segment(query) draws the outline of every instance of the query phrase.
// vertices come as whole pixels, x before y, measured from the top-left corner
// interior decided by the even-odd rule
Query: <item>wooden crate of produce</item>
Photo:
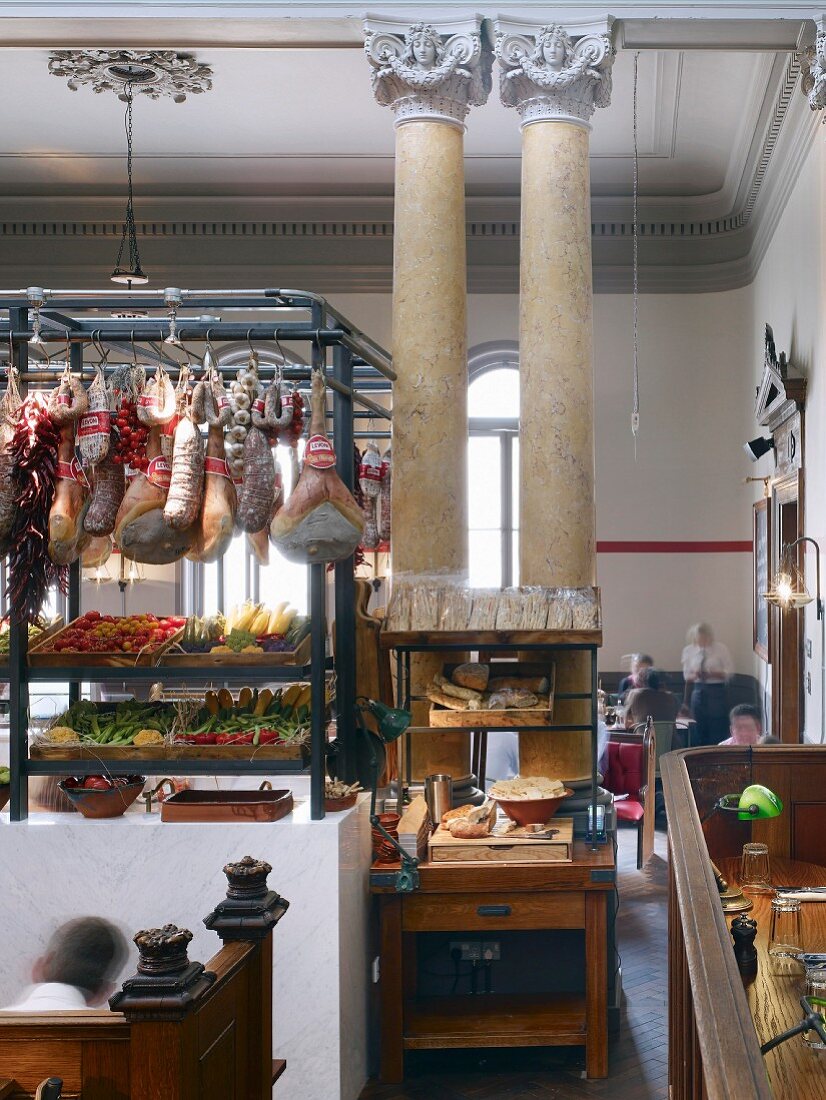
[[[137,765],[142,760],[162,760],[172,762],[184,760],[235,760],[268,759],[286,761],[296,761],[308,759],[309,749],[301,745],[264,745],[259,747],[248,745],[234,745],[230,746],[214,745],[165,744],[145,747],[63,743],[55,746],[43,745],[31,745],[29,756],[33,759],[47,760],[86,761],[96,759],[104,761],[121,761]]]
[[[310,662],[311,650],[311,638],[308,634],[294,651],[252,652],[182,652],[171,642],[172,650],[168,645],[160,663],[160,667],[203,667],[207,669],[216,668],[249,667],[302,667]]]
[[[58,617],[55,621],[45,628],[30,641],[28,651],[30,653],[64,628],[64,623],[62,617]],[[4,652],[0,654],[0,668],[8,667],[10,656],[8,652]]]
[[[138,652],[106,651],[92,653],[72,650],[56,651],[50,648],[43,649],[47,639],[39,640],[34,648],[29,651],[28,662],[30,667],[79,668],[104,668],[113,667],[124,668],[153,666],[158,664],[161,657],[169,647],[177,642],[183,634],[183,627],[169,639]],[[74,621],[52,634],[48,640],[50,645],[56,643],[62,635],[73,627]]]
[[[551,839],[536,839],[520,830],[506,836],[491,836],[480,839],[466,839],[454,838],[445,827],[440,825],[431,837],[429,843],[429,860],[434,863],[522,863],[571,862],[573,841],[573,818],[554,817],[548,826],[559,829],[559,833]]]

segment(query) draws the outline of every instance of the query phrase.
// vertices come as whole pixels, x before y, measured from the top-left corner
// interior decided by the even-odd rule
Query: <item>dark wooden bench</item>
[[[272,1059],[272,931],[289,904],[266,886],[270,865],[247,858],[225,868],[229,884],[226,897],[205,919],[205,924],[219,935],[224,945],[205,967],[186,956],[191,933],[173,926],[139,932],[134,939],[140,952],[137,971],[110,1000],[111,1011],[99,1010],[29,1014],[0,1013],[0,1066],[9,1079],[0,1083],[0,1100],[32,1100],[45,1077],[63,1078],[63,1100],[230,1100],[270,1100],[274,1081],[284,1072],[285,1062]]]

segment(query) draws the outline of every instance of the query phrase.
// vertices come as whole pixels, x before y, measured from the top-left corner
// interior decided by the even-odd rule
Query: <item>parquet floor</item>
[[[636,870],[636,831],[620,829],[618,855],[620,904],[617,919],[618,943],[622,959],[624,996],[620,1034],[611,1041],[609,1049],[609,1077],[601,1082],[584,1080],[584,1053],[581,1048],[501,1051],[436,1051],[408,1058],[408,1079],[402,1086],[368,1083],[360,1100],[569,1100],[586,1097],[609,1097],[613,1100],[667,1100],[667,874],[665,833],[657,831],[656,853],[643,873]]]

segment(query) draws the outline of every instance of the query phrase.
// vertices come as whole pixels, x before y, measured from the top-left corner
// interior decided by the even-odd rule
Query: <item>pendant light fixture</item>
[[[130,290],[134,284],[141,285],[148,283],[149,278],[142,270],[135,226],[133,196],[133,91],[131,83],[125,85],[126,107],[124,120],[127,143],[127,200],[125,218],[115,268],[110,278],[112,282],[126,285]],[[125,248],[128,242],[127,266],[123,266]]]
[[[184,103],[189,95],[203,94],[212,88],[212,68],[191,55],[175,51],[117,50],[90,49],[79,51],[52,51],[49,60],[50,74],[66,79],[69,90],[76,91],[83,85],[91,86],[96,93],[113,92],[127,105],[124,118],[127,143],[127,200],[125,216],[115,268],[110,277],[112,282],[126,286],[143,285],[150,281],[141,266],[134,213],[133,190],[133,103],[136,95],[141,94],[155,101],[167,97],[178,103]]]

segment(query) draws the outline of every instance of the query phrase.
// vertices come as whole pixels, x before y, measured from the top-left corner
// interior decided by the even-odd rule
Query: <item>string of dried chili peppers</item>
[[[16,511],[10,539],[7,595],[12,616],[19,622],[33,623],[38,619],[49,587],[57,581],[65,592],[68,578],[67,569],[54,564],[48,556],[48,520],[55,489],[58,444],[60,440],[60,431],[53,423],[48,413],[44,394],[37,392],[27,397],[20,410],[12,441],[9,446],[15,470],[14,489]]]

